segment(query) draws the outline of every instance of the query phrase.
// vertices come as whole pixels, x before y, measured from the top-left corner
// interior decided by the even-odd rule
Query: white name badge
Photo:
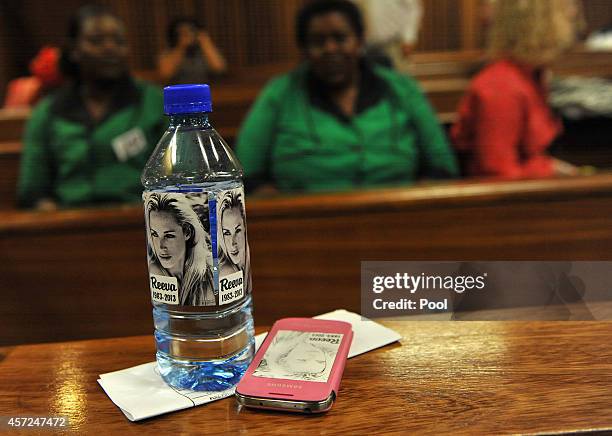
[[[146,148],[147,142],[145,135],[141,128],[135,127],[116,137],[112,140],[111,144],[117,158],[121,162],[125,162],[130,158],[139,154]]]

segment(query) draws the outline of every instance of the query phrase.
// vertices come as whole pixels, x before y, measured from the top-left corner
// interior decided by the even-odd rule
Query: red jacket
[[[467,156],[466,169],[470,176],[494,176],[506,178],[530,178],[547,177],[553,175],[553,159],[544,152],[561,130],[561,123],[554,116],[547,103],[546,88],[535,71],[508,60],[500,60],[486,66],[473,80],[459,106],[459,118],[451,131],[451,136],[456,148]]]

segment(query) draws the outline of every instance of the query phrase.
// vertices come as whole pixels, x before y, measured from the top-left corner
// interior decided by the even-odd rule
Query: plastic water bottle
[[[209,123],[208,116],[212,109],[209,85],[178,85],[164,88],[164,111],[169,117],[169,126],[144,168],[141,180],[145,189],[143,195],[146,228],[149,280],[153,309],[158,368],[164,380],[175,388],[208,391],[224,390],[236,386],[254,355],[254,340],[252,316],[250,258],[247,236],[244,191],[241,166],[229,147]]]

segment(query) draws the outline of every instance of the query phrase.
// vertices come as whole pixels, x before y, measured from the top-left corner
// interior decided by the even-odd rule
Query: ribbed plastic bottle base
[[[232,356],[223,360],[189,361],[175,359],[162,352],[157,351],[157,361],[160,374],[166,383],[178,389],[188,389],[198,391],[220,391],[228,389],[234,386],[240,381],[252,359],[255,351],[255,343],[252,339],[247,346]]]

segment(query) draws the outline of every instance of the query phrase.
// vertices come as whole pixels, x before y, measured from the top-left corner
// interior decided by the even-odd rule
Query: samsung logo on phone
[[[281,383],[272,383],[268,382],[267,385],[267,386],[271,387],[282,388],[301,389],[302,389],[302,385],[297,385]]]

